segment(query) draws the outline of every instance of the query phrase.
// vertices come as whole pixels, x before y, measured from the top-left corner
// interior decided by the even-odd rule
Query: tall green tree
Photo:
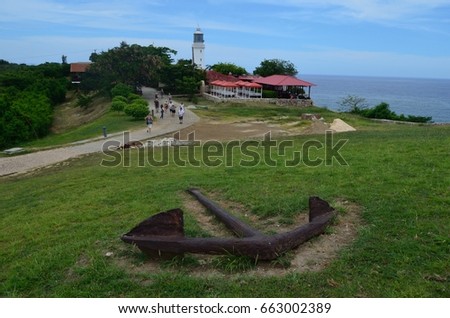
[[[200,81],[205,80],[205,72],[193,66],[192,61],[185,59],[181,59],[177,61],[177,63],[168,65],[164,68],[162,78],[162,82],[166,85],[164,89],[167,93],[171,92],[172,93],[187,94],[191,96],[197,93],[200,85]]]
[[[219,73],[227,75],[230,74],[237,76],[248,74],[248,73],[244,67],[241,67],[236,65],[232,63],[218,63],[211,66],[210,65],[210,69]]]
[[[68,72],[67,65],[63,65],[55,63],[46,63],[36,66],[17,65],[13,64],[3,63],[0,69],[0,148],[12,146],[24,141],[39,138],[44,136],[48,133],[51,126],[53,114],[53,107],[57,104],[65,100],[66,91],[69,83],[67,78]]]
[[[24,92],[19,94],[13,99],[8,98],[6,95],[0,96],[0,148],[15,145],[23,141],[34,139],[45,136],[48,132],[52,122],[53,110],[50,101],[44,94],[37,92]]]
[[[132,87],[137,87],[142,85],[149,86],[155,86],[161,78],[161,71],[164,66],[172,62],[172,55],[176,54],[176,51],[165,47],[156,47],[152,45],[146,47],[135,44],[129,45],[125,42],[121,42],[119,47],[116,47],[105,52],[97,53],[93,53],[89,58],[93,62],[86,75],[86,83],[83,88],[102,90],[108,92],[118,82],[123,83]],[[96,81],[88,80],[90,78]]]
[[[295,76],[298,72],[293,63],[289,61],[278,59],[271,59],[267,60],[263,60],[260,64],[260,66],[256,67],[252,74],[263,76],[280,75],[288,75]]]

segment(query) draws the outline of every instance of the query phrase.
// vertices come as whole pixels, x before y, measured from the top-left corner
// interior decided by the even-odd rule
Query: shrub
[[[145,99],[139,98],[140,99],[133,100],[132,103],[141,104],[146,106],[147,107],[148,107],[148,103]]]
[[[357,108],[353,109],[352,113],[356,113],[368,118],[383,119],[414,122],[423,123],[431,122],[432,117],[417,116],[409,115],[405,116],[404,114],[397,115],[394,111],[390,110],[390,107],[388,103],[383,102],[378,105],[372,108],[362,109]]]
[[[128,103],[128,99],[126,97],[122,96],[116,96],[112,99],[113,103],[115,101],[121,101],[127,104]]]
[[[111,96],[114,97],[119,96],[128,97],[133,91],[131,87],[127,85],[122,83],[117,83],[111,90]]]
[[[0,148],[11,146],[23,141],[35,139],[45,136],[48,132],[52,122],[53,110],[49,98],[42,93],[34,92],[22,92],[13,101],[9,101],[4,95],[0,100],[1,113],[0,120]]]
[[[425,123],[432,122],[432,117],[430,116],[420,116],[408,115],[405,120],[411,122]]]
[[[88,95],[80,94],[77,99],[77,105],[83,108],[87,108],[91,103],[93,99],[93,97]]]
[[[277,92],[270,90],[263,90],[262,95],[263,98],[277,98]]]
[[[142,97],[137,94],[132,93],[128,95],[128,100],[131,101],[142,99],[143,101]]]
[[[135,119],[141,119],[145,117],[148,113],[149,111],[147,102],[143,103],[138,100],[126,106],[124,109],[125,114],[134,118]]]
[[[127,105],[127,103],[121,100],[113,100],[111,106],[111,110],[119,112],[124,111],[124,110]]]
[[[383,119],[398,119],[398,117],[396,113],[390,110],[389,105],[389,104],[383,102],[373,108],[370,108],[363,111],[363,113],[366,117],[370,118]]]

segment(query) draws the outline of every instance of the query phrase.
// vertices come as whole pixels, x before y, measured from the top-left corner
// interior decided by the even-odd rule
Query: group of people
[[[175,115],[177,111],[177,106],[173,103],[171,95],[170,96],[170,92],[168,96],[169,99],[164,104],[160,104],[158,97],[158,94],[155,94],[155,98],[154,103],[156,113],[160,113],[160,118],[163,119],[164,117],[164,113],[167,113],[167,111],[170,111],[172,117],[175,117]],[[179,123],[182,125],[185,112],[185,107],[183,103],[181,103],[178,108],[178,115]],[[150,113],[145,117],[147,128],[147,132],[150,134],[153,123],[153,117],[151,113]]]

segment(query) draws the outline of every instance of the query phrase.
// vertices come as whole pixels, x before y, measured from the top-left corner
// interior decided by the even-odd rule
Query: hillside
[[[55,107],[54,116],[51,129],[51,132],[55,134],[63,133],[69,130],[87,123],[89,123],[101,117],[109,110],[110,102],[106,97],[95,97],[91,104],[87,107],[83,108],[77,105],[77,94],[73,91],[69,91],[66,96],[66,100],[64,103],[60,104]]]

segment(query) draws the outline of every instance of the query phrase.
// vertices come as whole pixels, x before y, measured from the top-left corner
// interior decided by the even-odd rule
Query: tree
[[[119,96],[128,97],[133,91],[131,87],[127,85],[122,83],[117,83],[111,90],[111,95],[113,98],[117,96]]]
[[[162,78],[162,82],[166,85],[164,89],[167,92],[185,94],[195,94],[198,90],[199,85],[202,80],[205,80],[205,72],[193,66],[191,60],[181,59],[175,64],[171,64],[164,67],[163,72]],[[191,85],[194,81],[195,85]]]
[[[47,134],[52,123],[53,111],[53,107],[57,104],[64,101],[68,84],[66,76],[68,73],[67,66],[55,63],[47,63],[36,66],[31,66],[11,64],[0,61],[0,148],[16,145],[21,142],[45,136]]]
[[[269,60],[265,60],[261,62],[259,67],[255,68],[253,72],[254,75],[267,76],[276,75],[288,75],[295,76],[298,72],[293,63],[289,61],[277,59],[271,59]]]
[[[179,79],[176,80],[176,84],[177,86],[178,92],[183,94],[187,94],[190,101],[197,102],[197,100],[195,97],[199,87],[199,83],[194,77],[184,76],[181,80]]]
[[[232,63],[219,63],[211,66],[210,65],[210,69],[219,73],[227,75],[230,74],[237,76],[242,75],[248,74],[248,73],[245,68],[236,65]]]
[[[340,100],[338,104],[340,105],[339,110],[341,111],[353,113],[360,113],[360,112],[368,107],[368,104],[365,98],[354,95],[348,95]]]
[[[96,81],[90,81],[86,79],[89,84],[89,88],[109,92],[112,86],[119,82],[130,86],[136,88],[142,85],[151,86],[157,85],[161,76],[161,71],[165,65],[170,64],[172,60],[171,54],[176,54],[176,51],[170,49],[165,47],[155,47],[152,45],[145,47],[135,44],[129,45],[125,42],[121,42],[119,47],[116,47],[105,52],[91,54],[90,59],[93,63],[85,75],[85,78],[93,77],[97,79]]]

